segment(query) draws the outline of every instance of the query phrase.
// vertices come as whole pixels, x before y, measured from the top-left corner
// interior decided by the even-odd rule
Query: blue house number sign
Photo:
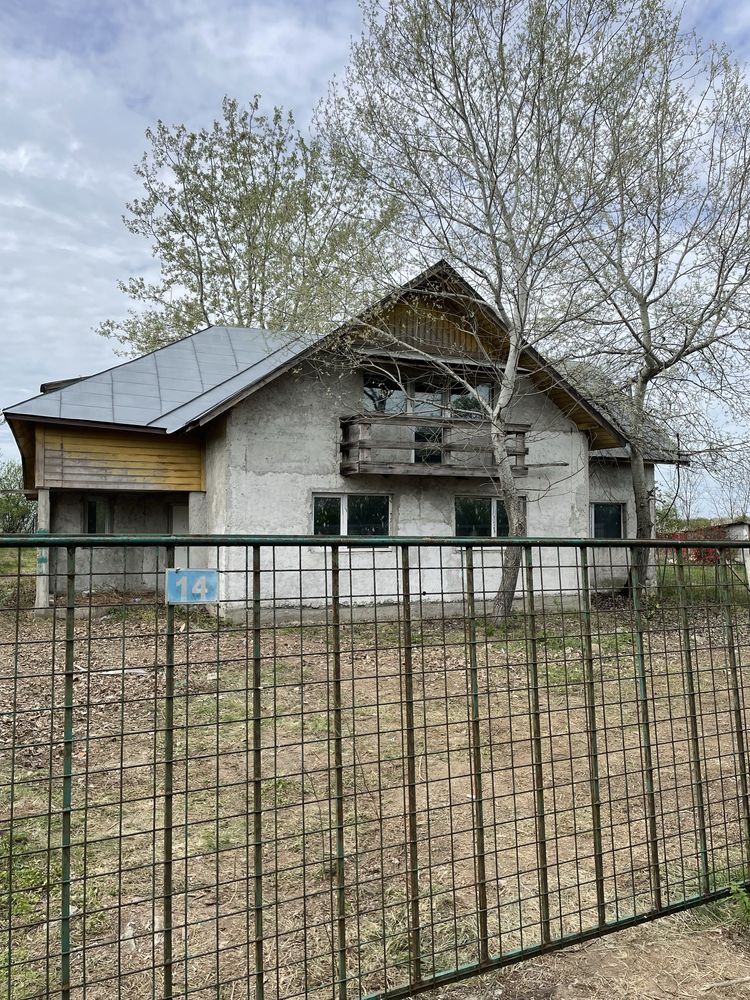
[[[218,571],[210,569],[166,569],[166,599],[169,604],[191,604],[218,603]]]

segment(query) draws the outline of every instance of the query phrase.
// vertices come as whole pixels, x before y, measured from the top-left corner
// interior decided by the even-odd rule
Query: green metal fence
[[[750,819],[746,735],[750,605],[742,545],[730,543],[663,544],[651,550],[648,580],[633,582],[632,542],[445,539],[85,537],[44,537],[50,563],[36,561],[35,539],[0,539],[0,997],[187,997],[402,997],[727,895],[750,871]],[[196,608],[164,603],[164,567],[188,564],[218,570],[218,601]],[[502,568],[512,550],[522,553],[515,600],[507,613],[492,610]],[[35,573],[49,566],[49,600]]]

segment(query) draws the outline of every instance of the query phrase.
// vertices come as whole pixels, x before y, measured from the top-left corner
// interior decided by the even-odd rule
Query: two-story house
[[[22,455],[26,490],[39,499],[39,527],[54,533],[164,533],[379,536],[418,535],[497,537],[499,549],[508,524],[497,488],[488,428],[477,405],[477,396],[491,400],[503,360],[504,331],[495,311],[448,265],[441,261],[346,327],[346,351],[341,354],[342,333],[320,340],[253,329],[212,327],[93,376],[44,385],[40,395],[4,409]],[[516,483],[525,503],[529,536],[626,538],[635,532],[634,506],[627,465],[627,433],[531,347],[521,357],[518,390],[507,430]],[[99,549],[90,563],[82,552],[80,586],[152,591],[159,588],[164,552],[147,546],[136,550]],[[353,596],[370,594],[372,567],[395,574],[393,554],[377,546],[348,555],[348,586]],[[450,586],[450,575],[462,572],[459,547],[442,553],[429,592]],[[324,564],[324,552],[304,545],[295,558],[304,562],[309,593],[325,593],[309,581]],[[65,584],[53,554],[49,575],[40,572],[39,605]],[[280,575],[275,593],[280,601],[301,600],[298,575]],[[215,560],[216,550],[178,550],[177,561]],[[218,557],[223,569],[239,569],[243,553],[226,549]],[[222,598],[233,598],[233,574],[224,574]],[[242,596],[245,580],[237,573],[237,598]],[[564,586],[576,587],[575,567]]]

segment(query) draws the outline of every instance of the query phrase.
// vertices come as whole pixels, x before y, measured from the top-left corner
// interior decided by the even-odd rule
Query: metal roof
[[[4,410],[5,417],[34,418],[120,425],[170,433],[185,429],[238,395],[244,394],[298,358],[316,343],[309,335],[284,333],[283,343],[267,331],[254,328],[217,326],[210,327],[123,364],[41,394]]]

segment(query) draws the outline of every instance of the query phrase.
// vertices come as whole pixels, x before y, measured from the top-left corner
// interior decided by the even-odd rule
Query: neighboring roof
[[[115,424],[139,429],[173,433],[199,422],[201,418],[263,383],[316,346],[309,336],[285,334],[283,343],[275,342],[272,335],[262,329],[223,327],[208,328],[147,354],[95,375],[54,386],[48,382],[42,394],[3,410],[7,418],[71,421],[98,424]]]
[[[621,431],[626,440],[632,440],[634,435],[631,400],[629,396],[594,365],[585,363],[569,364],[561,361],[558,365],[572,384],[579,386],[581,391],[585,391],[588,397]],[[680,453],[677,441],[670,436],[657,421],[653,414],[646,414],[641,431],[644,458],[649,462],[667,464],[687,464],[687,457]],[[594,458],[629,459],[629,452],[624,448],[596,450]]]

